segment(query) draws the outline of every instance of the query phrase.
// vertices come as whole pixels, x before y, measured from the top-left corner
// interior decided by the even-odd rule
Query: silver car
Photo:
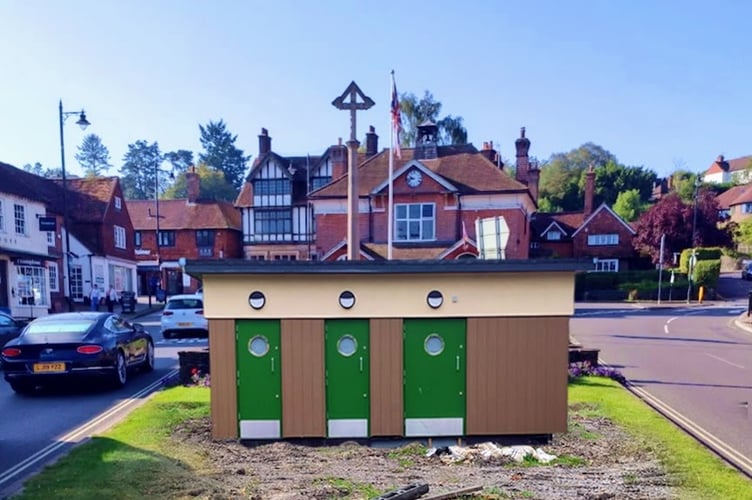
[[[164,339],[169,339],[181,334],[193,334],[208,335],[208,321],[203,314],[203,296],[193,294],[187,295],[174,295],[169,297],[166,304],[161,317],[161,332]]]

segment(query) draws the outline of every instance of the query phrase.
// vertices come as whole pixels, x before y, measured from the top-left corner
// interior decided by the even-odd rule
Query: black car
[[[741,272],[741,278],[745,280],[752,280],[752,264],[748,263],[743,265]]]
[[[154,367],[154,344],[151,336],[139,323],[131,323],[116,314],[95,312],[69,312],[40,317],[30,322],[17,338],[9,341],[0,352],[0,358],[6,379],[16,393],[27,393],[46,383],[79,377],[84,378],[106,378],[114,387],[121,387],[126,383],[129,369],[138,367],[150,372]]]
[[[8,341],[18,336],[21,332],[23,328],[28,322],[16,319],[15,319],[10,315],[0,311],[0,348]]]

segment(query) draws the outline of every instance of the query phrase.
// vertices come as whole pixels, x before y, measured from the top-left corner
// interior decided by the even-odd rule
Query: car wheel
[[[8,382],[9,383],[13,391],[19,394],[29,394],[33,392],[35,388],[34,385],[27,382],[15,381]]]
[[[146,359],[144,360],[143,369],[144,372],[150,372],[154,370],[155,364],[154,366],[155,353],[154,344],[149,340],[147,346]]]
[[[122,351],[118,351],[116,356],[115,369],[115,373],[113,377],[113,385],[116,387],[120,387],[124,386],[127,380],[127,369],[125,357]]]

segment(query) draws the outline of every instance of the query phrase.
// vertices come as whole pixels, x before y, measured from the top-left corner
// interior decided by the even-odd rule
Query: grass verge
[[[705,448],[679,428],[651,409],[642,401],[627,391],[616,381],[602,377],[582,377],[573,379],[569,385],[569,404],[587,404],[595,414],[608,418],[632,435],[641,442],[651,444],[670,473],[677,475],[681,480],[682,498],[695,499],[752,499],[752,482],[745,476],[737,471]]]
[[[224,492],[216,491],[211,481],[201,479],[212,476],[211,466],[201,452],[185,444],[179,444],[169,437],[177,425],[187,420],[209,415],[209,387],[176,387],[156,393],[149,402],[133,411],[129,417],[109,431],[72,450],[69,454],[28,481],[17,500],[63,498],[72,500],[107,498],[118,499],[167,498],[207,498]],[[578,377],[571,381],[569,387],[569,402],[594,416],[608,418],[620,426],[642,443],[651,443],[670,473],[681,479],[681,498],[722,499],[752,499],[752,482],[719,459],[624,389],[618,382],[604,377]],[[353,483],[340,478],[326,478],[330,484],[345,493],[373,494],[366,485]],[[391,457],[408,466],[412,455],[420,451],[415,448],[395,452]]]

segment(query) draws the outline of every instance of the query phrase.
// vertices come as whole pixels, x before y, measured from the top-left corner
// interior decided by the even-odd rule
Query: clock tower
[[[436,159],[438,155],[437,152],[438,128],[436,124],[427,120],[418,126],[418,130],[414,155],[414,159],[420,160],[421,159]]]

